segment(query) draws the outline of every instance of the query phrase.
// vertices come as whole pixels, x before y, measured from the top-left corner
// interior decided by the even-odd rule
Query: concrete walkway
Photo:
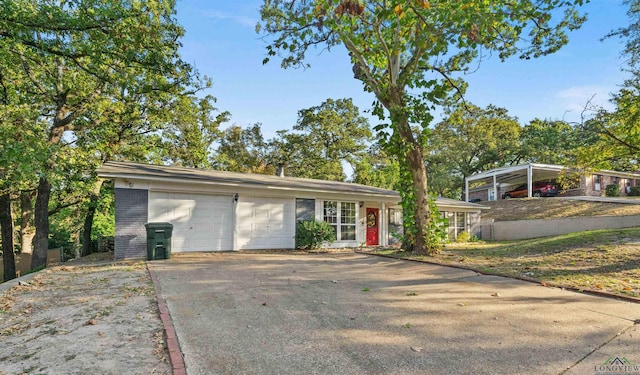
[[[597,374],[605,369],[604,364],[619,358],[640,365],[640,305],[551,288],[506,278],[480,275],[472,271],[351,253],[316,255],[228,253],[181,255],[170,260],[149,262],[149,268],[157,279],[174,324],[188,374]],[[632,370],[629,374],[640,374],[640,369]]]

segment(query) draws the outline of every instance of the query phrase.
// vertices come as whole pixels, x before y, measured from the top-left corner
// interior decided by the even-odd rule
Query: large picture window
[[[338,241],[356,241],[356,217],[357,211],[355,202],[324,201],[324,221],[332,225]]]

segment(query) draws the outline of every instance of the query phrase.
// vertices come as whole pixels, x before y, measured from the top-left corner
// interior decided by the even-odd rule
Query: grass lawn
[[[379,251],[381,253],[397,257],[418,259],[441,264],[461,266],[485,273],[531,279],[550,285],[611,293],[617,295],[640,298],[640,228],[590,231],[527,240],[509,241],[458,243],[448,244],[440,255],[432,256],[416,256],[394,249]]]

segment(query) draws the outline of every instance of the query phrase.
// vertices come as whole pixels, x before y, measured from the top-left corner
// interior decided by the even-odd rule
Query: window
[[[448,232],[448,236],[450,240],[455,240],[461,232],[466,230],[467,226],[467,213],[463,212],[453,212],[441,211],[441,217],[448,220],[447,226]]]
[[[466,230],[466,213],[462,212],[456,212],[456,233],[455,235],[456,239],[457,237],[461,232]]]
[[[337,202],[333,201],[324,201],[324,221],[332,225],[335,234],[338,239],[337,232],[337,219],[338,215],[337,206]]]
[[[307,220],[312,220],[315,216],[315,199],[306,199],[296,198],[296,222]]]
[[[593,176],[594,186],[594,191],[601,191],[602,177],[601,175],[595,175]]]
[[[357,211],[355,202],[347,202],[325,201],[324,204],[324,221],[332,225],[338,241],[356,241],[356,219]]]

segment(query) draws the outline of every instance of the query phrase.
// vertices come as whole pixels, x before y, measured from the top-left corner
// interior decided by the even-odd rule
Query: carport
[[[558,165],[538,164],[531,163],[520,165],[493,169],[485,172],[475,174],[465,179],[465,201],[469,201],[469,184],[482,185],[493,185],[494,199],[497,200],[497,193],[499,184],[519,184],[526,183],[528,186],[528,197],[532,198],[532,186],[534,181],[556,179],[565,167]]]

